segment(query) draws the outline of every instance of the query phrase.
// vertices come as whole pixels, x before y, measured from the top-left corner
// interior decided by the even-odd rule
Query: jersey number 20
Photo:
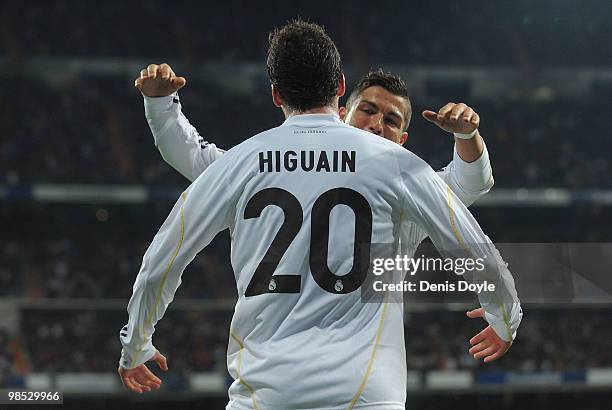
[[[313,205],[311,219],[310,270],[316,282],[322,289],[335,294],[344,294],[352,292],[359,288],[365,279],[370,261],[372,226],[372,212],[368,201],[357,191],[347,188],[335,188],[325,192],[319,196]],[[297,198],[289,192],[280,188],[267,188],[254,195],[247,203],[244,213],[244,219],[258,218],[268,205],[280,206],[284,213],[284,222],[256,270],[245,292],[246,297],[267,293],[299,293],[301,288],[301,275],[273,275],[282,257],[302,227],[303,221],[303,209]],[[341,204],[349,206],[355,214],[355,231],[352,269],[346,275],[338,276],[331,272],[328,265],[329,217],[333,207]]]

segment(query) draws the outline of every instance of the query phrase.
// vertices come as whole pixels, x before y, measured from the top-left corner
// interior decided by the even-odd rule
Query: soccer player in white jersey
[[[144,96],[145,114],[156,145],[165,161],[191,181],[195,180],[211,163],[226,152],[214,144],[204,140],[183,114],[177,93],[186,83],[185,77],[177,77],[169,64],[152,64],[142,71],[134,83]],[[490,191],[494,183],[488,152],[478,129],[480,117],[472,108],[463,103],[451,103],[442,107],[438,112],[427,110],[422,113],[424,118],[455,136],[455,146],[453,160],[438,173],[467,207]],[[339,108],[339,116],[346,123],[403,145],[409,136],[407,131],[412,115],[412,109],[406,85],[399,77],[379,70],[364,75],[350,95],[345,106]],[[407,221],[402,233],[402,253],[411,257],[427,234],[415,224]],[[468,312],[469,317],[478,317],[484,312],[477,310]]]
[[[204,140],[183,114],[177,91],[186,85],[186,78],[177,76],[168,64],[150,64],[135,81],[135,85],[143,95],[146,117],[157,147],[165,160],[175,169],[192,181],[226,151]],[[494,183],[492,171],[486,146],[478,130],[480,117],[472,108],[463,103],[449,102],[437,112],[427,110],[422,113],[423,117],[447,132],[454,134],[455,146],[453,160],[438,173],[467,207],[489,192]],[[349,96],[345,107],[340,107],[339,116],[344,122],[402,145],[406,142],[408,135],[407,131],[412,115],[412,109],[406,85],[399,77],[379,70],[363,76]],[[413,257],[417,247],[428,235],[415,224],[407,220],[401,232],[401,254]],[[474,318],[481,317],[484,313],[481,308],[467,312],[468,317]],[[482,349],[470,349],[476,359],[484,358]],[[479,340],[476,335],[472,340]],[[495,360],[491,357],[485,361]]]
[[[363,303],[359,290],[369,266],[370,243],[396,243],[406,219],[423,230],[440,250],[467,247],[473,255],[486,261],[487,279],[495,284],[495,291],[479,298],[489,327],[482,332],[476,346],[485,346],[484,355],[494,357],[503,354],[515,336],[522,314],[511,275],[470,213],[442,179],[423,161],[398,145],[340,122],[337,99],[346,91],[338,52],[332,40],[316,25],[299,21],[290,23],[271,34],[268,62],[274,104],[282,109],[287,119],[283,124],[246,140],[212,163],[181,196],[145,254],[128,307],[129,322],[121,331],[122,353],[119,372],[123,382],[133,391],[142,392],[157,388],[162,382],[147,369],[145,362],[152,359],[166,369],[165,360],[152,344],[153,328],[174,296],[185,267],[220,231],[229,228],[232,240],[231,256],[239,296],[231,326],[227,368],[235,380],[229,390],[228,409],[403,409],[406,395],[405,344],[403,334],[403,306],[386,302]]]

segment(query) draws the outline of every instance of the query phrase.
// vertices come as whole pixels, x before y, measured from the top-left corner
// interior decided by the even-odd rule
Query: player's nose
[[[382,115],[375,115],[371,117],[368,127],[368,131],[380,136],[383,132]]]

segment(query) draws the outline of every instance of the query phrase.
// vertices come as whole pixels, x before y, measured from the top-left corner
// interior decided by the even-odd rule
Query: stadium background
[[[66,408],[224,408],[228,378],[225,362],[228,328],[236,293],[229,258],[229,238],[225,231],[188,267],[175,301],[155,332],[155,345],[169,357],[170,370],[160,391],[137,397],[123,389],[115,372],[120,349],[118,334],[127,317],[125,309],[143,252],[187,181],[163,162],[154,145],[143,114],[142,98],[133,88],[134,77],[149,63],[167,62],[189,81],[181,96],[185,113],[205,138],[225,149],[282,121],[282,113],[271,104],[264,62],[268,30],[298,15],[324,25],[341,50],[349,85],[372,67],[400,73],[410,87],[414,111],[407,147],[438,169],[451,159],[452,138],[421,118],[422,109],[437,109],[449,101],[466,101],[482,118],[481,130],[491,155],[496,184],[491,193],[471,208],[485,231],[496,242],[540,243],[545,242],[612,242],[609,103],[612,90],[612,55],[607,41],[612,36],[612,3],[605,1],[456,1],[422,2],[404,1],[266,2],[259,5],[249,2],[87,2],[58,0],[19,2],[0,1],[0,218],[0,387],[64,391]],[[407,306],[406,335],[410,380],[407,408],[612,409],[611,304],[527,303],[516,343],[503,359],[485,366],[469,357],[467,340],[484,324],[464,317],[466,306],[446,305]]]

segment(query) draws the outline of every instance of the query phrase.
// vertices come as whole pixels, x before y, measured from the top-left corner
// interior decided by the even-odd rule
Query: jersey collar
[[[289,117],[285,120],[281,126],[287,126],[312,127],[322,126],[327,125],[344,124],[340,119],[337,114],[301,114],[297,115],[293,115]]]

